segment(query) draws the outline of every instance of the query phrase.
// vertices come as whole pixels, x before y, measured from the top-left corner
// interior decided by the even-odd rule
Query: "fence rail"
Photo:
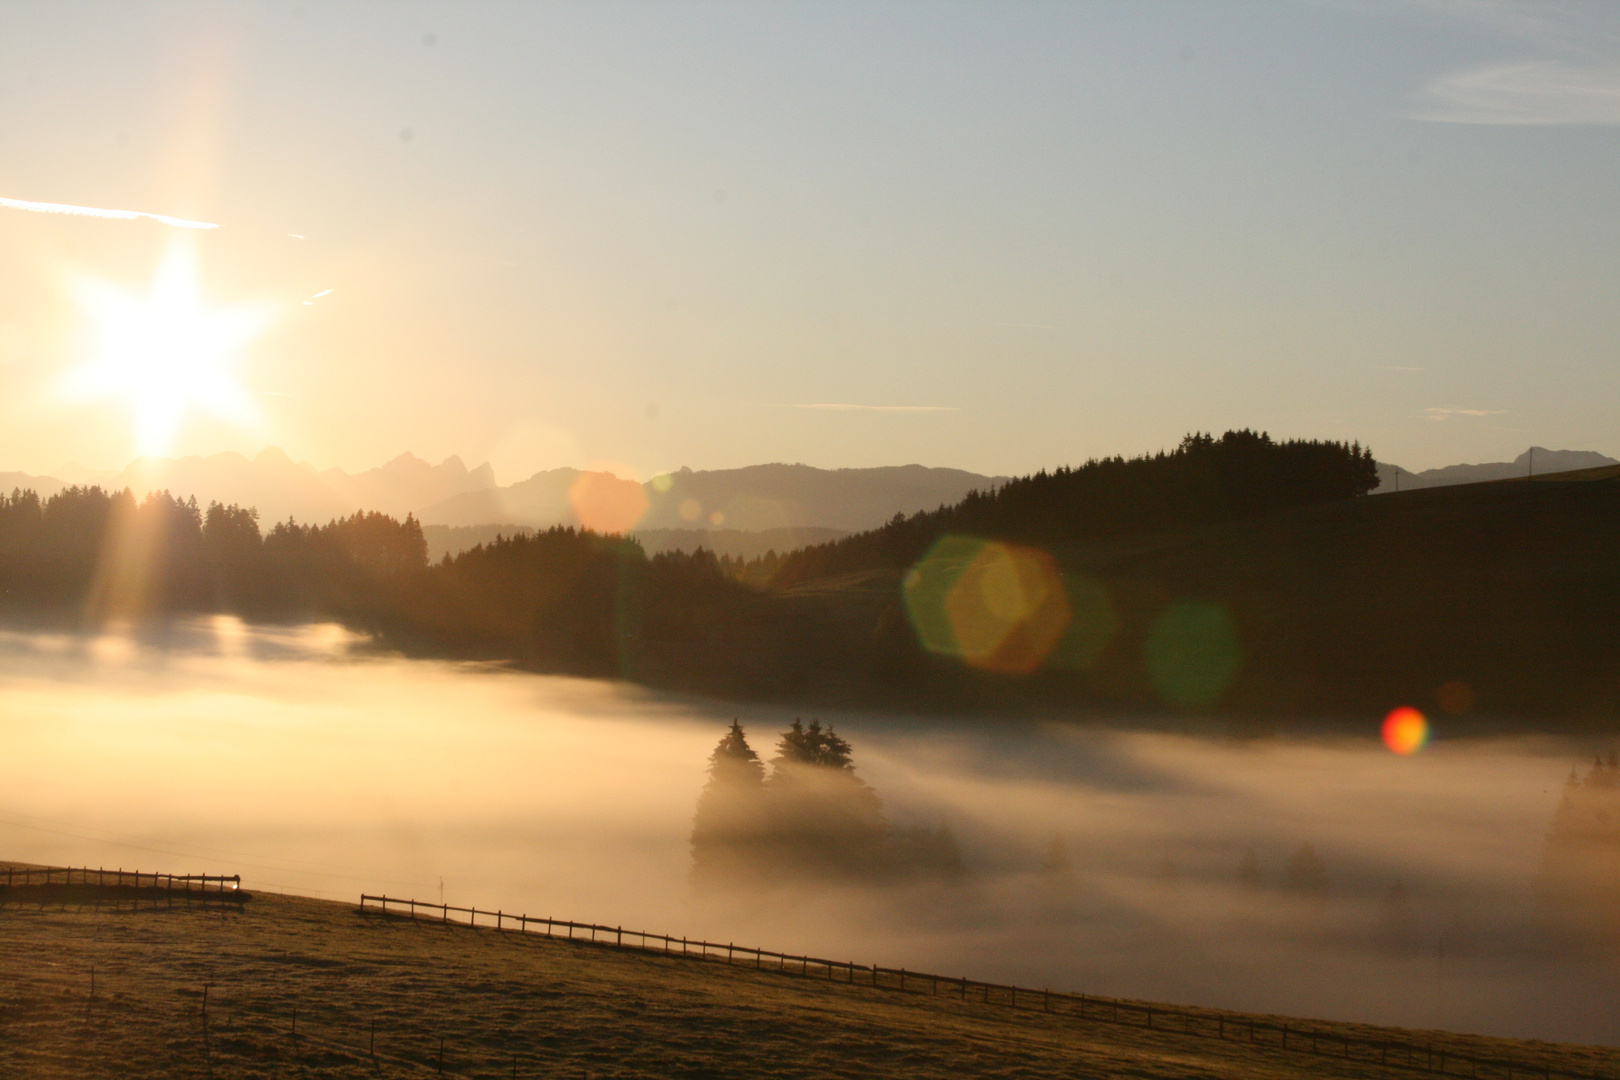
[[[823,958],[602,925],[362,893],[359,909],[388,916],[557,937],[587,944],[750,967],[878,989],[949,998],[1187,1036],[1248,1044],[1259,1048],[1337,1058],[1345,1061],[1434,1074],[1500,1080],[1609,1080],[1603,1074],[1571,1071],[1523,1060],[1462,1053],[1442,1045],[1391,1039],[1366,1038],[1211,1010],[1190,1010],[1085,994],[1031,988]]]
[[[223,893],[237,892],[240,888],[240,875],[176,874],[80,867],[15,867],[5,869],[5,886],[72,885],[100,887],[116,887],[190,892]]]

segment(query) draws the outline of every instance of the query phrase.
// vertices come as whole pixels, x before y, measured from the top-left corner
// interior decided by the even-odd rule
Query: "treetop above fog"
[[[772,764],[790,763],[844,770],[853,770],[851,744],[836,734],[830,726],[824,729],[818,720],[813,719],[807,727],[796,717],[789,730],[784,732],[778,744],[778,753]]]

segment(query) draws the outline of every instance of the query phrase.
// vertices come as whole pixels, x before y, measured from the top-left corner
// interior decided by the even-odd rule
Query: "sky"
[[[1530,445],[1620,453],[1620,139],[1620,6],[1391,3],[815,3],[763,4],[9,4],[0,49],[0,199],[162,214],[178,222],[0,210],[0,470],[117,469],[137,453],[203,454],[277,446],[322,467],[369,468],[402,452],[492,462],[502,483],[554,466],[608,466],[633,475],[779,461],[834,467],[922,463],[1002,475],[1173,446],[1187,431],[1253,427],[1280,436],[1356,440],[1409,469],[1511,458]]]

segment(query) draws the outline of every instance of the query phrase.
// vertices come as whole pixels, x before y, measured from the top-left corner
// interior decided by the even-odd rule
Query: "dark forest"
[[[1620,690],[1598,655],[1614,635],[1603,613],[1615,599],[1597,561],[1618,533],[1610,483],[1487,484],[1366,498],[1378,481],[1370,450],[1350,443],[1286,441],[1246,431],[1189,436],[1173,451],[1043,472],[830,544],[744,562],[699,551],[648,556],[634,540],[569,528],[499,539],[430,565],[420,524],[368,512],[316,526],[287,521],[263,529],[253,509],[75,487],[44,500],[25,490],[0,499],[0,605],[12,615],[78,623],[227,611],[254,620],[334,619],[408,654],[505,661],[533,670],[630,679],[657,686],[744,698],[969,710],[1146,709],[1262,717],[1301,709],[1326,714],[1446,699],[1478,712],[1580,719],[1608,715]],[[994,581],[998,556],[1045,575],[1047,592],[1027,610],[978,653],[961,582]],[[947,569],[943,594],[932,599],[911,588],[933,559]],[[941,648],[925,623],[929,602],[954,621]],[[995,646],[1019,638],[1028,661],[1008,663]],[[1527,516],[1542,515],[1547,528],[1527,530]],[[962,549],[970,566],[939,556]]]

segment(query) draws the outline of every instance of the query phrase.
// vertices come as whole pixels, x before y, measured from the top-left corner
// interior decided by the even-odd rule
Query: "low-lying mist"
[[[1369,735],[1208,739],[1119,723],[1095,726],[816,713],[843,741],[882,822],[913,845],[906,865],[808,877],[765,871],[719,883],[693,874],[692,825],[712,754],[735,718],[762,760],[772,759],[795,711],[673,698],[629,686],[373,656],[335,626],[260,628],[221,618],[137,634],[0,634],[0,857],[57,864],[242,873],[245,887],[355,900],[361,891],[599,922],[1025,985],[1293,1014],[1619,1044],[1613,827],[1615,772],[1589,765],[1594,746],[1534,738],[1437,740],[1419,755],[1396,757]],[[1573,764],[1587,784],[1565,788]]]

